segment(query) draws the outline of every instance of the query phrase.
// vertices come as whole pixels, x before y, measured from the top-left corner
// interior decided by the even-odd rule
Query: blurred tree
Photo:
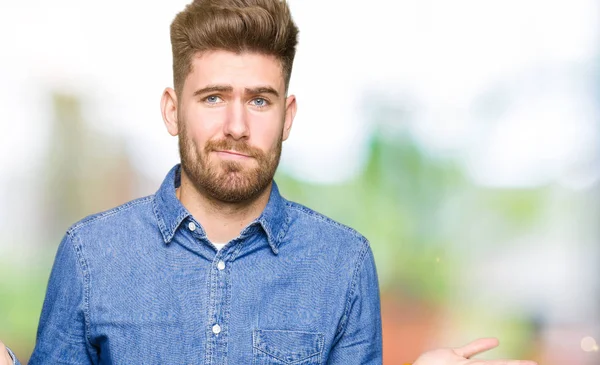
[[[58,93],[52,93],[54,112],[49,150],[47,154],[46,172],[44,170],[46,195],[44,225],[49,243],[56,244],[69,226],[86,216],[121,204],[134,198],[134,190],[137,178],[126,149],[126,145],[123,139],[113,135],[108,136],[91,129],[85,121],[82,112],[81,101],[77,96]]]

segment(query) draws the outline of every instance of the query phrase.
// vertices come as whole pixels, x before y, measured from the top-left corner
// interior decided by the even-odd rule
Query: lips
[[[233,156],[249,158],[250,156],[237,151],[227,150],[218,150],[214,152],[216,152],[220,154],[224,154]]]

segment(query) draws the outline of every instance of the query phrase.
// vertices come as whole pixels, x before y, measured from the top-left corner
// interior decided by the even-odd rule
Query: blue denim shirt
[[[289,364],[302,365],[333,364],[382,364],[382,346],[379,289],[373,256],[367,240],[357,232],[305,207],[283,199],[274,183],[266,207],[261,215],[218,252],[208,239],[202,227],[177,199],[174,191],[179,184],[179,166],[175,166],[169,173],[157,193],[82,220],[69,229],[59,247],[51,274],[37,334],[37,343],[29,364],[218,364],[241,365]]]

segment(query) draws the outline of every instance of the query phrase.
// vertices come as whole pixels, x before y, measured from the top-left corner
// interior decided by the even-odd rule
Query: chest
[[[249,364],[319,364],[326,356],[344,309],[345,297],[344,287],[324,259],[299,255],[294,258],[283,258],[271,255],[222,255],[212,256],[213,259],[171,256],[155,262],[132,265],[126,270],[122,267],[116,268],[111,279],[109,269],[97,280],[90,297],[90,313],[92,338],[106,363],[140,363]]]

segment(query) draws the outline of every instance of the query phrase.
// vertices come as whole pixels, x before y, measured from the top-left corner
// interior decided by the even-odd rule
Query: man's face
[[[183,171],[198,191],[220,201],[232,203],[248,201],[258,196],[269,187],[279,162],[283,140],[287,139],[295,110],[295,97],[285,98],[285,87],[281,65],[275,57],[252,53],[237,54],[225,51],[209,51],[193,58],[193,70],[187,77],[177,107],[177,122],[181,160]]]

